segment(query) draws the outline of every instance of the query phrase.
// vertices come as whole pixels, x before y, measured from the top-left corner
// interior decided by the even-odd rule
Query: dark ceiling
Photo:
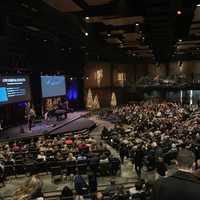
[[[21,66],[35,65],[49,67],[66,66],[67,64],[80,65],[87,59],[101,59],[124,62],[129,60],[131,62],[169,62],[170,60],[189,59],[200,59],[200,9],[198,0],[31,0],[9,0],[0,2],[1,9],[0,20],[0,65]]]

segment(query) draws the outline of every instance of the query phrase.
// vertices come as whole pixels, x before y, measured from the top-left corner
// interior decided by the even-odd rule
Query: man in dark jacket
[[[177,159],[178,171],[173,175],[167,178],[161,179],[156,183],[153,189],[152,196],[152,200],[199,200],[200,198],[200,182],[194,175],[192,169],[195,159],[195,158],[194,154],[190,151],[186,150],[183,150],[178,153]]]
[[[142,147],[143,146],[139,146],[136,151],[135,156],[135,170],[139,178],[140,176],[141,178],[141,171],[144,157],[144,153]]]

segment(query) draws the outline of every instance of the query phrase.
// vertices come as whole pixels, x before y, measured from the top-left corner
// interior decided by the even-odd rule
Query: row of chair
[[[112,162],[106,162],[102,163],[97,160],[95,161],[89,160],[68,161],[65,160],[61,161],[38,162],[30,162],[19,164],[9,165],[5,165],[5,175],[6,177],[11,176],[15,176],[25,174],[27,175],[35,173],[51,172],[53,174],[60,173],[64,173],[67,175],[72,174],[76,174],[77,170],[81,174],[85,174],[89,171],[95,171],[93,172],[98,173],[102,176],[105,176],[110,174],[111,170],[113,173],[114,167],[116,172],[116,174],[119,169],[120,171],[120,166],[119,161],[116,166],[116,164]]]

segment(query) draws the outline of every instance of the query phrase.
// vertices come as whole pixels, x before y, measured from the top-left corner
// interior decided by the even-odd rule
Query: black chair
[[[15,175],[17,178],[17,175],[21,175],[25,174],[26,170],[25,169],[25,165],[23,164],[15,164],[14,167]]]
[[[27,162],[25,165],[25,169],[27,177],[29,175],[35,174],[37,171],[37,165],[33,162]]]
[[[88,160],[78,160],[77,163],[77,167],[80,174],[86,174],[87,170],[87,164],[88,166],[87,161]]]
[[[6,177],[15,175],[15,172],[14,165],[5,165],[5,175]]]
[[[105,176],[109,175],[110,170],[109,172],[110,168],[109,167],[109,162],[102,162],[104,163],[100,163],[99,168],[100,177],[101,176]]]
[[[55,166],[57,167],[52,167],[51,170],[51,178],[52,182],[53,182],[57,181],[62,180],[62,170],[60,166]]]
[[[76,174],[76,161],[67,161],[66,164],[67,171],[67,175],[74,174]]]
[[[35,164],[36,167],[35,168],[37,173],[41,173],[46,172],[47,174],[48,170],[48,166],[46,161],[40,161]]]

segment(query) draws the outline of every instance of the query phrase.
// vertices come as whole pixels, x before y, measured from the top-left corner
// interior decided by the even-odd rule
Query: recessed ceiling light
[[[26,26],[27,29],[34,31],[39,31],[41,30],[37,27],[33,26],[29,25],[31,26]]]
[[[177,15],[181,15],[182,13],[179,9],[177,12]]]

